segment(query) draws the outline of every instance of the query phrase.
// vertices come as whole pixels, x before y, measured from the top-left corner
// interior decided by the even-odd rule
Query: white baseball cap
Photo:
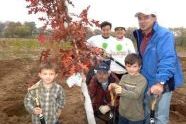
[[[144,8],[146,9],[139,10],[135,15],[135,17],[137,17],[141,14],[146,15],[151,15],[156,16],[158,14],[156,12],[151,9]]]

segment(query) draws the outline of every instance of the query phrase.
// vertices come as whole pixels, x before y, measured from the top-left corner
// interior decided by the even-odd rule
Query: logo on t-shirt
[[[103,43],[102,46],[103,49],[107,49],[108,47],[108,43]]]
[[[116,47],[116,51],[118,52],[122,51],[123,48],[121,44],[117,44]]]

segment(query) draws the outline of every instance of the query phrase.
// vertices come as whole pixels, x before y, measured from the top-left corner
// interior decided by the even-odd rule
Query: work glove
[[[99,111],[103,114],[105,114],[111,110],[109,106],[107,105],[102,105],[99,107]]]

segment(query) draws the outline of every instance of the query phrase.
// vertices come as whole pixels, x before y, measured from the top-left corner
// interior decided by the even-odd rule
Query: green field
[[[38,57],[40,53],[43,48],[40,46],[39,42],[35,39],[24,39],[18,38],[20,39],[16,38],[15,39],[13,38],[2,38],[4,39],[0,39],[0,60],[14,59],[21,58],[36,58]]]

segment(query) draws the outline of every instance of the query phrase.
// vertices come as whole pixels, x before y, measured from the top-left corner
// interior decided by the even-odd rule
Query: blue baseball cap
[[[110,67],[104,62],[100,63],[100,64],[96,66],[95,70],[100,71],[106,71],[106,72],[110,70]]]

